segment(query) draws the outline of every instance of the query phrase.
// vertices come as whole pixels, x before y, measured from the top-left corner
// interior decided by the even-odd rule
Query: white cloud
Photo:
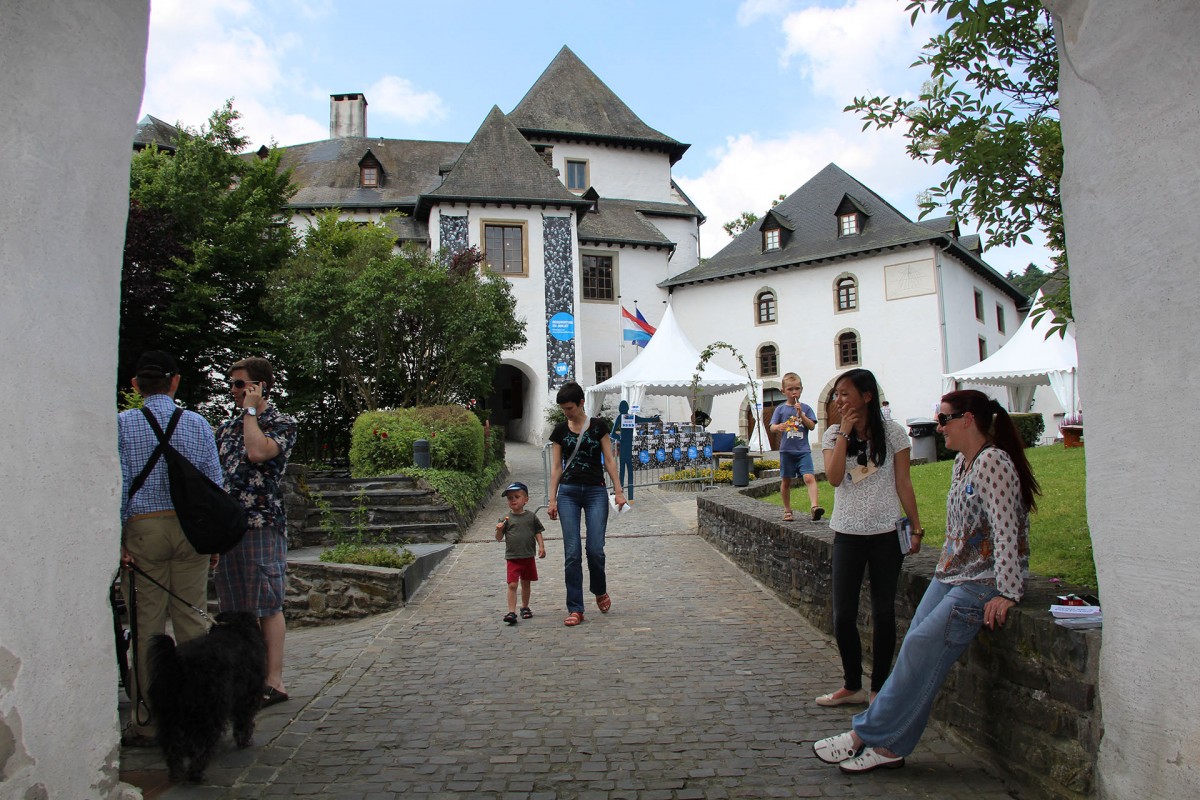
[[[910,24],[910,16],[896,0],[854,0],[838,7],[815,6],[787,14],[780,25],[786,39],[780,51],[781,65],[786,68],[796,63],[802,76],[808,79],[816,93],[844,102],[866,92],[896,95],[899,89],[913,91],[924,77],[908,69],[916,55],[937,29],[937,21],[927,15],[920,16],[915,26]]]
[[[677,181],[708,219],[701,229],[702,252],[706,257],[713,255],[730,241],[721,225],[747,211],[762,215],[779,195],[792,193],[828,164],[834,163],[864,183],[911,218],[916,215],[916,193],[941,179],[938,171],[906,157],[900,135],[895,132],[860,133],[856,121],[849,118],[818,129],[793,131],[783,137],[764,139],[750,132],[728,137],[724,146],[712,155],[715,165],[695,178],[677,176]]]
[[[232,96],[241,115],[242,130],[255,148],[273,138],[284,145],[327,137],[327,121],[288,112],[276,96],[296,91],[301,77],[286,68],[289,55],[300,43],[295,36],[283,35],[269,41],[258,32],[263,22],[254,6],[244,0],[213,0],[199,4],[180,0],[157,0],[152,4],[147,59],[147,78],[141,111],[172,123],[180,122],[195,129],[201,126],[211,113]]]
[[[420,91],[407,79],[389,75],[382,78],[367,89],[365,93],[369,104],[369,114],[379,114],[413,124],[445,118],[445,110],[440,96],[434,91]]]
[[[747,26],[761,18],[781,16],[787,11],[791,4],[789,0],[745,0],[739,6],[737,12],[737,21],[740,26]]]

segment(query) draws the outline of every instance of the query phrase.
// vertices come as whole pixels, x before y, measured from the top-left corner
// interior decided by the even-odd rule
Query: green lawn
[[[1096,574],[1086,516],[1084,449],[1052,445],[1027,449],[1026,453],[1042,489],[1037,512],[1031,517],[1031,572],[1054,578],[1096,589]],[[940,549],[945,534],[945,500],[953,461],[944,461],[912,467],[912,477],[922,522],[926,530],[925,547]],[[793,507],[800,517],[807,504],[807,490],[802,486],[792,488]],[[826,509],[832,510],[834,489],[828,483],[820,482],[820,501]],[[773,494],[763,499],[777,505],[782,505],[780,494]]]

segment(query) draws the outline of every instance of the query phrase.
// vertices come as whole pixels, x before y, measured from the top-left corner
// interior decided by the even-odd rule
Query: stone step
[[[357,479],[345,477],[315,477],[310,475],[305,480],[310,491],[329,492],[347,492],[356,493],[361,490],[372,491],[376,490],[401,489],[415,488],[417,482],[414,478],[402,475]]]
[[[436,496],[436,492],[428,489],[406,488],[385,488],[354,490],[314,490],[310,485],[310,496],[318,497],[336,509],[348,509],[357,508],[360,504],[368,508],[406,506],[427,504]]]
[[[366,504],[366,519],[370,524],[388,524],[410,522],[453,521],[453,509],[449,505],[424,503],[420,505],[383,506],[370,504]],[[351,507],[333,506],[330,510],[332,517],[348,528],[353,525],[354,516],[358,511],[358,505]],[[323,520],[322,511],[311,507],[305,515],[305,527],[319,527]]]
[[[421,543],[452,542],[457,540],[459,533],[458,525],[452,521],[411,522],[366,525],[364,531],[367,544],[382,543],[395,544],[404,542]],[[326,532],[312,528],[306,538],[306,544],[318,539],[327,544],[333,543]]]

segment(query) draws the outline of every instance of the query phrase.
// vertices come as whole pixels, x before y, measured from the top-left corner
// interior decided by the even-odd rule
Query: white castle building
[[[779,403],[781,374],[796,371],[805,380],[805,399],[828,425],[827,401],[835,376],[856,365],[874,371],[897,419],[928,415],[942,392],[942,374],[974,364],[1000,347],[1018,327],[1027,298],[981,259],[979,237],[961,235],[950,217],[914,223],[861,182],[831,163],[710,259],[700,261],[699,228],[706,218],[673,180],[672,169],[690,147],[648,126],[566,46],[508,114],[494,106],[467,144],[367,137],[367,100],[361,93],[331,96],[330,139],[283,148],[283,166],[294,170],[293,223],[300,227],[324,209],[337,208],[348,218],[370,221],[398,211],[405,215],[391,223],[398,242],[456,251],[475,245],[485,256],[485,266],[510,280],[527,326],[527,345],[505,354],[487,405],[512,438],[539,442],[545,435],[544,415],[559,385],[571,378],[588,387],[608,378],[637,353],[621,339],[621,306],[636,297],[649,324],[656,325],[669,301],[685,333],[700,349],[719,339],[742,353],[759,385],[758,397],[731,395],[715,401],[712,426],[750,438],[753,407]],[[691,413],[683,401],[649,397],[641,411],[685,421]],[[714,361],[738,370],[735,357],[721,350]]]

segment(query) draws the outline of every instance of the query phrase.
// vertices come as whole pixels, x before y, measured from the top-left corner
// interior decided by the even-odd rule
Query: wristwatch
[[[244,414],[247,415],[257,417],[257,407],[247,407],[243,409]]]

